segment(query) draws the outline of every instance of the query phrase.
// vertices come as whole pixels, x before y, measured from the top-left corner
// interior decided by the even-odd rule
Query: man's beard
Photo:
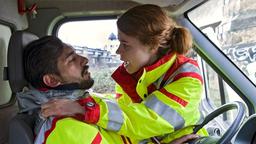
[[[82,80],[79,84],[80,89],[89,89],[93,86],[94,82],[94,81],[89,75],[89,79],[87,80]],[[86,64],[83,68],[83,70],[81,72],[81,76],[82,78],[85,73],[86,71],[88,73],[89,66],[87,65]]]
[[[80,82],[78,82],[68,83],[68,80],[64,80],[66,79],[60,75],[61,80],[62,78],[63,85],[61,85],[57,87],[53,88],[54,89],[70,90],[78,89],[82,89],[86,90],[91,88],[93,86],[94,82],[94,81],[89,75],[89,78],[85,80],[86,79],[82,79]],[[88,72],[88,70],[89,66],[87,65],[86,64],[83,68],[83,70],[81,72],[81,77],[83,78],[83,75],[86,73],[84,72]]]
[[[94,82],[94,81],[91,77],[89,80],[85,80],[78,84],[79,89],[89,89],[93,86]]]

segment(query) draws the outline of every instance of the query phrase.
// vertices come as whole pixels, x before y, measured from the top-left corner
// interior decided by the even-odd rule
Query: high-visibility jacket
[[[182,55],[178,55],[173,53],[165,56],[152,65],[143,68],[140,74],[137,74],[138,79],[134,78],[136,76],[128,74],[125,70],[123,66],[121,66],[113,73],[112,77],[117,83],[116,92],[117,90],[117,101],[113,101],[108,99],[104,99],[97,97],[90,97],[90,100],[85,103],[85,110],[86,110],[84,118],[85,122],[95,124],[107,130],[129,137],[133,139],[142,140],[157,136],[157,138],[162,140],[162,142],[168,142],[173,139],[192,132],[193,125],[198,124],[203,118],[199,108],[203,86],[203,82],[198,65],[195,61]]]
[[[95,125],[87,124],[79,120],[70,117],[64,118],[56,118],[51,117],[43,124],[36,138],[34,143],[37,144],[124,144],[139,143],[138,141],[132,140],[126,137],[118,135],[117,133],[109,131],[107,131],[102,128],[98,127]]]

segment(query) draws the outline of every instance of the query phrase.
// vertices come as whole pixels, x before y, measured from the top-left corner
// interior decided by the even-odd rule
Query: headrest
[[[8,77],[10,86],[13,93],[19,92],[20,91],[28,84],[26,80],[25,80],[23,64],[23,51],[26,45],[31,42],[38,39],[39,38],[35,35],[31,33],[23,31],[17,31],[12,34],[12,35],[9,42],[8,51],[7,61],[8,67]]]

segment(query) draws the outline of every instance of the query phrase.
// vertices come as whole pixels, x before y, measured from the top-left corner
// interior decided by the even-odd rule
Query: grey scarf
[[[55,90],[39,91],[35,89],[32,89],[24,88],[22,92],[18,93],[17,94],[17,98],[19,106],[20,113],[28,113],[29,115],[36,114],[37,116],[35,123],[34,133],[35,131],[36,135],[39,131],[41,126],[44,122],[45,120],[40,114],[41,105],[47,102],[52,99],[66,99],[77,100],[89,96],[89,94],[87,91],[83,90]]]

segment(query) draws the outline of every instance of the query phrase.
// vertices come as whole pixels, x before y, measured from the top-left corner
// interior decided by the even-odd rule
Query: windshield
[[[248,0],[244,1],[240,0],[213,0],[207,2],[201,6],[188,13],[189,18],[210,40],[216,44],[219,48],[248,78],[255,84],[256,84],[256,28],[256,0]]]

